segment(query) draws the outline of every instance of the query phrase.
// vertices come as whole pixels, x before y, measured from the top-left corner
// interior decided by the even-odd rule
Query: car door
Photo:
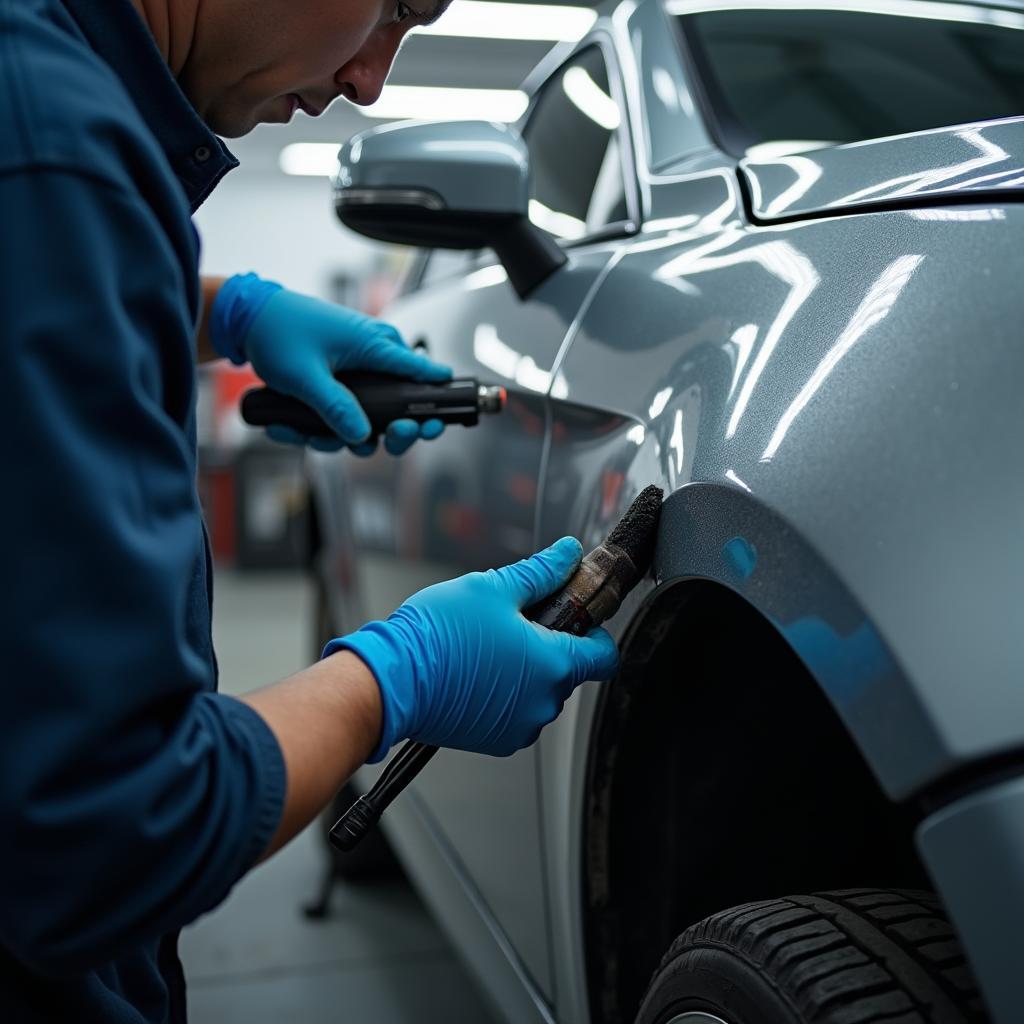
[[[450,267],[451,273],[425,274],[426,283],[386,313],[404,336],[456,371],[508,389],[508,405],[501,417],[486,417],[474,429],[451,428],[439,443],[420,444],[397,462],[381,456],[350,470],[356,566],[365,617],[383,617],[415,589],[465,572],[495,567],[527,556],[534,551],[537,490],[545,447],[547,393],[560,387],[550,374],[563,344],[609,262],[614,247],[607,237],[625,231],[635,207],[634,184],[624,159],[623,135],[604,50],[596,43],[582,48],[553,74],[541,88],[524,128],[532,165],[531,218],[566,243],[568,263],[523,301],[491,253]],[[411,789],[539,991],[550,999],[552,986],[534,750],[501,759],[442,750]]]

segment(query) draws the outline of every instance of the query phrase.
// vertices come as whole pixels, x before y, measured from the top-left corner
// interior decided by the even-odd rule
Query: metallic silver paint
[[[554,491],[545,490],[541,541],[573,524],[587,541],[600,536],[621,508],[594,517],[584,478],[598,480],[602,472],[626,473],[621,506],[647,482],[665,486],[669,495],[657,566],[659,578],[702,575],[737,589],[782,629],[826,689],[891,796],[902,798],[964,762],[1020,743],[1024,698],[1014,667],[1024,661],[1012,623],[1021,552],[1010,543],[1024,496],[1015,441],[1024,429],[1015,368],[1022,357],[1011,251],[1024,224],[1024,208],[998,208],[990,220],[921,220],[911,211],[769,229],[729,227],[709,237],[644,239],[623,248],[558,372],[572,405],[601,411],[571,444],[552,443],[548,469],[575,503],[564,507]],[[789,549],[744,581],[731,578],[720,547],[745,529],[754,532],[758,549],[786,538],[810,548],[817,568]],[[851,660],[875,673],[859,681],[825,675]],[[984,703],[962,682],[983,667],[987,683]],[[842,647],[843,639],[870,645],[872,660]],[[971,644],[960,641],[964,622],[971,621]],[[725,489],[719,501],[707,485]],[[698,481],[704,490],[679,491]]]
[[[742,170],[756,186],[759,217],[809,217],[789,224],[750,224],[744,212],[736,163],[710,146],[688,114],[644,69],[649,58],[670,72],[679,97],[693,89],[678,63],[662,65],[671,28],[657,0],[624,1],[597,22],[594,38],[615,40],[645,225],[636,237],[572,248],[570,264],[521,304],[498,266],[486,266],[399,303],[391,318],[410,339],[428,333],[434,356],[510,389],[510,413],[469,433],[455,431],[393,463],[315,459],[328,544],[323,557],[340,630],[388,611],[414,589],[443,576],[509,561],[566,532],[596,544],[643,486],[656,482],[669,490],[656,564],[659,588],[709,578],[742,594],[781,631],[822,686],[890,795],[904,798],[949,771],[1024,743],[1021,514],[1024,510],[1022,293],[1018,283],[1024,207],[1017,205],[1023,135],[1016,119],[804,154],[821,172],[799,197],[792,167],[748,160]],[[581,923],[583,782],[599,687],[584,686],[532,749],[503,762],[444,752],[418,782],[414,799],[393,805],[388,826],[410,870],[508,1019],[589,1020]],[[1024,908],[1024,836],[995,817],[954,810],[921,829],[920,843],[1001,1024],[1024,1020],[1024,1000],[994,952]],[[1005,920],[972,912],[972,898],[993,898],[998,877],[970,878],[970,856],[1002,868]],[[620,638],[656,584],[645,583],[631,596],[610,627]],[[423,187],[366,163],[359,184]],[[907,208],[850,216],[865,201]],[[1006,153],[983,167],[962,167],[974,155]],[[508,997],[518,977],[522,999]]]
[[[428,123],[392,124],[372,128],[353,137],[341,148],[336,183],[341,190],[412,190],[440,196],[448,210],[526,214],[528,199],[528,154],[516,128],[495,122],[464,121],[439,124]]]
[[[519,1024],[557,1024],[544,996],[537,987],[482,894],[474,886],[456,850],[437,825],[436,820],[416,793],[404,793],[380,822],[404,864],[415,864],[414,877],[431,881],[419,887],[422,898],[451,934],[458,935],[460,955],[478,977],[486,980],[482,988],[493,1005],[495,1017]]]
[[[664,12],[657,4],[641,3],[626,18],[625,34],[641,44],[630,51],[637,55],[630,68],[639,84],[639,106],[643,116],[637,116],[643,147],[643,166],[656,171],[684,159],[695,152],[712,147],[712,141],[700,115],[692,85],[677,73],[680,57],[673,26],[666,21]]]
[[[768,221],[809,214],[912,202],[922,198],[975,198],[978,203],[1014,198],[1014,194],[1024,193],[1024,117],[924,131],[901,136],[823,148],[809,152],[763,160],[743,159],[739,166],[750,189],[753,213],[758,220]]]

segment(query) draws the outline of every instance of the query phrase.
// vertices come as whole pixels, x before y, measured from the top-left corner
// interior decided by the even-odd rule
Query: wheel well
[[[676,934],[714,912],[749,901],[849,886],[929,887],[913,844],[914,813],[888,801],[826,696],[773,626],[742,598],[726,588],[706,581],[686,581],[666,590],[627,639],[620,676],[603,694],[590,749],[584,839],[585,930],[592,1019],[599,1024],[631,1021],[652,973]]]

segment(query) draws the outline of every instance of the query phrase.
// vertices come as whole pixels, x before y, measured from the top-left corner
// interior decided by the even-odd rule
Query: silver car
[[[423,247],[414,278],[387,317],[435,358],[509,391],[506,413],[416,448],[402,460],[314,457],[322,634],[333,636],[388,613],[415,589],[453,575],[511,562],[568,533],[593,547],[648,483],[667,491],[654,569],[610,624],[624,655],[613,683],[582,687],[534,747],[504,760],[443,751],[385,815],[383,828],[398,857],[505,1020],[605,1024],[899,1024],[1024,1019],[1024,397],[1024,207],[1024,4],[929,0],[626,0],[606,10],[580,45],[553,53],[528,84],[531,107],[516,127],[477,122],[391,126],[360,135],[342,150],[336,207],[343,222],[372,237]]]

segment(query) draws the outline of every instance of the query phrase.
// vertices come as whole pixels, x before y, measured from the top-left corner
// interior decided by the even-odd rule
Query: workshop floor
[[[318,838],[309,829],[281,853],[241,882],[222,906],[182,934],[181,951],[189,984],[190,1024],[345,1024],[356,1021],[371,1024],[489,1024],[493,1020],[474,986],[412,889],[404,881],[356,887],[337,884],[330,920],[312,923],[302,916],[300,906],[313,896],[323,863]],[[241,692],[284,677],[307,663],[310,590],[300,575],[218,573],[214,620],[222,686],[226,692]]]

